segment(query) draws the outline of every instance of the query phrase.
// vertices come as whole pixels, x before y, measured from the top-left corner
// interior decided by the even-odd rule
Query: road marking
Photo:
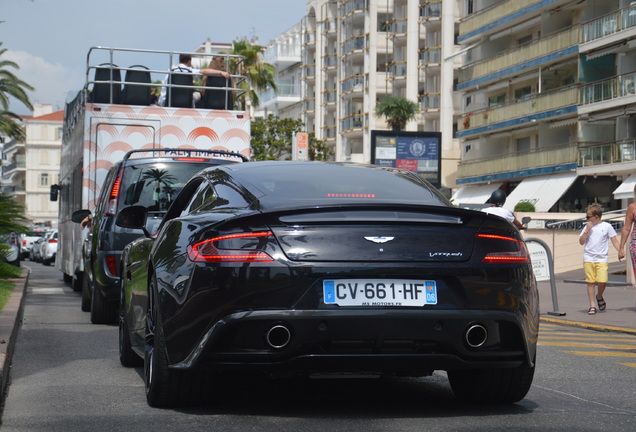
[[[601,344],[592,342],[588,343],[582,342],[559,342],[541,341],[537,344],[541,345],[550,346],[570,347],[575,348],[601,348],[606,349],[627,350],[632,349],[636,350],[636,344],[632,345],[628,344]]]
[[[576,355],[581,355],[597,357],[619,357],[636,358],[636,353],[623,353],[619,352],[597,351],[564,351],[564,352]]]
[[[636,336],[632,335],[624,335],[613,333],[607,333],[592,331],[568,331],[558,326],[542,326],[542,330],[538,341],[538,345],[559,347],[566,348],[583,348],[580,350],[561,350],[565,353],[579,356],[600,357],[613,357],[617,360],[620,358],[636,358]],[[616,361],[616,364],[632,368],[636,368],[636,363]]]
[[[30,288],[30,291],[34,294],[42,294],[46,295],[57,294],[63,294],[64,292],[65,291],[61,288]]]

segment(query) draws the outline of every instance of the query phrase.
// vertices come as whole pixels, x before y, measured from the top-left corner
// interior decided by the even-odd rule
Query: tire
[[[93,286],[91,299],[90,314],[91,322],[94,324],[112,324],[116,323],[117,317],[117,304],[116,302],[105,299],[97,287]]]
[[[82,295],[81,302],[81,310],[85,312],[90,312],[91,308],[90,284],[84,272],[83,274],[81,288]],[[75,277],[74,282],[78,279]],[[73,288],[75,291],[75,286]]]
[[[197,380],[194,372],[170,369],[163,332],[155,301],[156,280],[153,276],[148,288],[149,307],[147,313],[146,342],[144,361],[144,373],[147,402],[151,407],[175,407],[189,405],[196,401],[202,386],[201,380]]]
[[[73,277],[65,273],[63,273],[63,281],[68,284],[69,284],[73,281]],[[74,286],[73,289],[75,291],[76,291]]]
[[[456,397],[463,401],[473,403],[489,403],[508,404],[520,401],[525,397],[531,386],[533,378],[535,367],[523,365],[516,368],[457,370],[447,372],[451,387]]]
[[[135,367],[144,365],[143,359],[136,354],[133,350],[127,321],[126,320],[126,312],[124,290],[122,281],[120,283],[120,293],[119,320],[119,358],[122,365],[126,367]]]
[[[75,292],[81,292],[83,291],[83,287],[86,283],[85,279],[84,274],[82,271],[81,273],[79,273],[74,276],[69,276],[72,290]],[[66,277],[65,280],[66,282]]]
[[[42,264],[45,266],[50,266],[52,261],[48,259],[43,259]]]

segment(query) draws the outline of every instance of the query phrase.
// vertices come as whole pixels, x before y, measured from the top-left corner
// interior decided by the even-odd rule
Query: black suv
[[[237,153],[212,150],[167,149],[134,150],[127,153],[122,160],[114,165],[107,174],[105,184],[101,191],[94,214],[87,210],[76,211],[73,215],[73,220],[87,226],[89,230],[83,248],[84,271],[83,275],[81,307],[83,311],[90,311],[91,322],[95,324],[107,324],[116,322],[119,299],[119,263],[122,250],[128,243],[144,235],[143,230],[123,228],[115,225],[115,217],[120,210],[132,205],[140,205],[146,207],[148,211],[147,229],[150,233],[155,231],[171,203],[188,180],[199,171],[208,166],[248,161],[245,157]]]

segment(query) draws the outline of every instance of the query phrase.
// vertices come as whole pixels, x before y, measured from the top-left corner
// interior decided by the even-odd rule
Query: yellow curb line
[[[611,326],[595,324],[573,321],[554,318],[540,316],[540,321],[551,323],[566,325],[590,329],[599,331],[608,332],[612,331],[617,332],[626,333],[636,335],[636,329],[615,326]]]

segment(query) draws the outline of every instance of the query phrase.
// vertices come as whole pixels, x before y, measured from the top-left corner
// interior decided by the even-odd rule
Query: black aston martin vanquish
[[[322,373],[363,373],[423,376],[446,369],[454,394],[466,400],[508,403],[523,399],[530,387],[534,374],[539,315],[537,289],[526,247],[517,229],[499,216],[456,208],[433,187],[414,173],[394,169],[343,163],[295,162],[253,162],[208,168],[191,179],[173,203],[157,231],[126,246],[121,260],[120,361],[131,366],[144,359],[147,399],[151,406],[189,404],[203,382],[196,377],[203,371],[258,371],[281,377]],[[118,214],[118,225],[139,228],[145,220],[145,208],[131,207]]]

